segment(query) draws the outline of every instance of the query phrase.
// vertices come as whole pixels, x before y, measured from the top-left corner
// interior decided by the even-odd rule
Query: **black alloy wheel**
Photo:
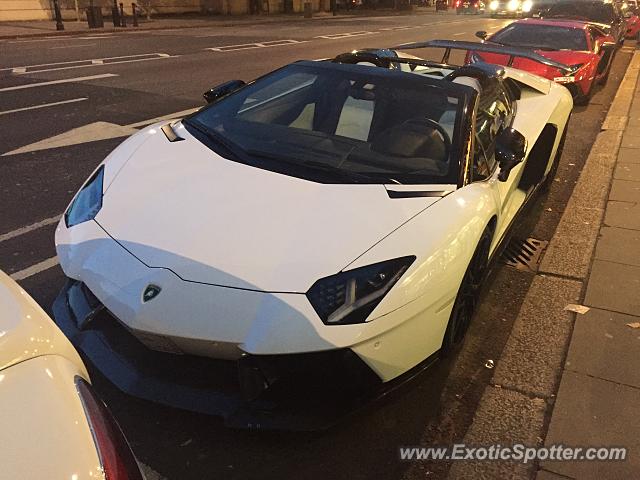
[[[462,344],[465,336],[477,307],[483,283],[486,277],[488,266],[488,257],[493,234],[492,228],[487,227],[481,236],[473,256],[467,268],[453,306],[451,315],[445,333],[441,349],[441,355],[446,356],[458,349]]]

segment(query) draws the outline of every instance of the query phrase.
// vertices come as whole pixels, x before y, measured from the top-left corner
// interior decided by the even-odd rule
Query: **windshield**
[[[547,50],[587,50],[587,45],[585,32],[581,29],[555,26],[527,24],[518,24],[516,23],[495,34],[490,41],[505,45],[523,47],[529,47]]]
[[[215,151],[226,158],[281,173],[328,183],[458,183],[458,162],[452,160],[458,142],[457,123],[462,105],[459,86],[452,85],[450,91],[417,74],[394,72],[377,67],[340,65],[328,63],[316,66],[309,62],[300,62],[275,71],[188,118],[185,122],[189,131]]]
[[[600,23],[609,24],[613,22],[614,18],[614,10],[612,5],[608,3],[602,3],[572,2],[570,3],[560,3],[552,5],[549,9],[547,15],[549,17],[560,17],[571,18],[590,21]]]

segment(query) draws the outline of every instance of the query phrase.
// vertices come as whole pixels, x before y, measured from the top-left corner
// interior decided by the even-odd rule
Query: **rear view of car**
[[[455,5],[457,14],[473,14],[477,15],[485,12],[485,5],[482,1],[478,0],[456,0]]]
[[[552,4],[545,13],[540,16],[546,19],[563,19],[585,21],[597,24],[607,33],[611,35],[617,43],[622,44],[624,41],[626,26],[623,15],[619,7],[614,3],[595,0],[573,0],[567,1],[566,0]]]
[[[489,11],[492,18],[501,17],[510,17],[521,18],[525,16],[530,12],[533,5],[532,0],[492,0],[489,4]]]
[[[143,480],[136,461],[119,428],[102,402],[93,392],[86,369],[76,351],[52,321],[33,299],[4,273],[0,272],[0,446],[0,478],[28,480],[33,479],[74,479]]]

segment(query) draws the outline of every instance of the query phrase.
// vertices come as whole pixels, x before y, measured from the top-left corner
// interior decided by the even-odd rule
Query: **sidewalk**
[[[55,21],[32,21],[0,22],[0,39],[32,37],[56,35],[69,35],[93,33],[128,32],[163,29],[174,29],[212,27],[228,27],[277,23],[284,23],[296,21],[301,22],[387,16],[400,16],[436,14],[434,7],[419,7],[413,10],[401,11],[391,9],[361,10],[349,12],[341,12],[335,16],[328,12],[314,12],[312,19],[305,19],[302,13],[295,14],[243,15],[234,16],[226,15],[178,15],[170,17],[159,17],[148,21],[143,16],[138,19],[139,27],[132,27],[132,16],[126,16],[127,28],[115,28],[108,17],[104,19],[104,28],[89,29],[86,21],[64,21],[65,31],[56,31]],[[454,11],[438,12],[438,15],[447,15]]]
[[[633,328],[640,319],[640,86],[637,81],[640,70],[640,50],[636,50],[582,170],[579,178],[530,286],[489,384],[485,390],[462,443],[478,446],[523,444],[527,446],[626,447],[629,453],[625,462],[580,461],[560,462],[466,461],[452,463],[448,476],[450,480],[509,478],[526,480],[640,479],[640,328]],[[569,304],[581,304],[590,308],[584,315],[566,310]]]
[[[640,54],[636,51],[620,90],[609,112],[605,132],[611,132],[613,153],[617,152],[613,165],[613,178],[604,207],[604,217],[598,225],[597,240],[585,287],[584,305],[591,309],[576,318],[558,394],[545,443],[581,446],[619,446],[629,449],[626,462],[543,462],[537,480],[548,480],[564,478],[585,479],[640,478],[640,221],[640,86],[637,82]],[[602,176],[605,168],[594,168],[595,175]],[[597,201],[592,208],[598,209]]]

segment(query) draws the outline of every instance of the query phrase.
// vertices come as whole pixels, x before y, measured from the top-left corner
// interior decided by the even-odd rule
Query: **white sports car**
[[[32,298],[4,273],[0,271],[0,446],[0,478],[10,480],[52,479],[99,480],[144,480],[136,461],[120,429],[105,406],[92,389],[87,371],[77,352],[52,321]]]
[[[204,94],[210,104],[181,121],[153,125],[130,137],[102,162],[74,198],[56,230],[56,248],[63,270],[69,279],[54,305],[55,318],[72,341],[122,390],[138,396],[191,410],[223,415],[231,425],[276,427],[274,397],[290,388],[333,391],[332,401],[351,406],[346,393],[379,391],[380,384],[393,385],[461,342],[472,316],[487,267],[520,210],[537,189],[553,178],[572,106],[568,89],[519,70],[481,63],[459,67],[446,63],[451,49],[483,50],[483,44],[436,41],[384,50],[351,52],[329,61],[298,61],[251,82],[231,81]],[[442,62],[425,61],[398,51],[433,46],[447,49]],[[505,49],[505,53],[547,63],[551,61],[527,50]],[[291,406],[309,408],[310,397],[278,396]]]

